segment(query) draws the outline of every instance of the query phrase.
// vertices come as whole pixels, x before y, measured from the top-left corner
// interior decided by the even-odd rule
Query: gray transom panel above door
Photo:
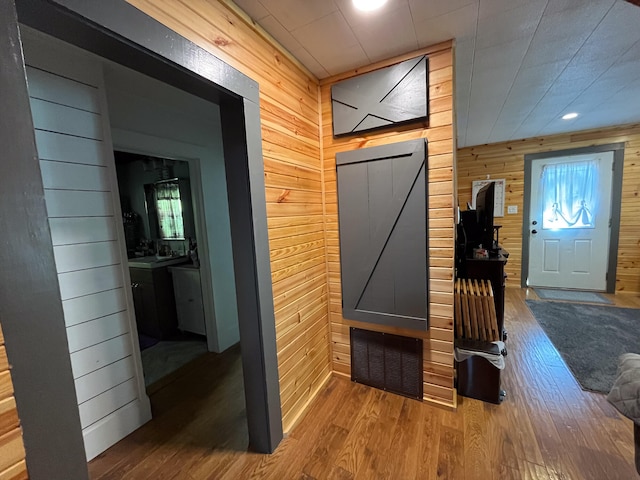
[[[354,77],[334,84],[331,88],[333,131],[334,136],[345,135],[427,118],[428,114],[428,57],[424,55],[397,64]]]
[[[336,154],[342,296],[343,317],[347,319],[425,331],[428,327],[427,186],[427,145],[425,139],[420,139]]]

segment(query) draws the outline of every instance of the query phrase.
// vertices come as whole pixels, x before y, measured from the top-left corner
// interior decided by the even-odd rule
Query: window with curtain
[[[182,205],[179,186],[177,182],[167,182],[165,183],[156,183],[155,188],[157,214],[160,233],[161,239],[184,239],[184,229],[182,209]]]
[[[544,166],[541,177],[541,187],[543,206],[543,229],[563,229],[594,228],[595,222],[594,214],[598,197],[598,160],[593,160],[556,164],[552,164]]]

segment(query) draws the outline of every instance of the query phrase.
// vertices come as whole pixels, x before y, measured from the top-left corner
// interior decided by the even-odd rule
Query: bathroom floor
[[[144,349],[141,353],[145,382],[145,386],[149,386],[207,352],[207,347],[206,338],[203,336],[185,333],[174,339],[166,341],[160,341],[155,344]]]

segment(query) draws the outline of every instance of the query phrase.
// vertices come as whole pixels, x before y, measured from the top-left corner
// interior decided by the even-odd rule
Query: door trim
[[[524,189],[522,235],[521,287],[526,289],[529,270],[529,240],[530,204],[532,173],[532,162],[536,160],[594,153],[613,152],[613,167],[611,209],[611,225],[609,233],[609,253],[606,284],[606,293],[615,293],[619,234],[620,227],[621,203],[625,142],[621,142],[595,146],[529,154],[524,155]]]
[[[252,449],[266,453],[273,452],[283,437],[275,336],[275,325],[268,244],[258,87],[256,82],[122,0],[22,0],[14,1],[0,2],[0,81],[6,106],[0,113],[0,135],[7,146],[1,168],[6,174],[1,181],[7,202],[2,203],[2,223],[12,232],[0,253],[5,268],[0,278],[0,292],[16,292],[0,309],[8,354],[13,366],[12,374],[27,452],[27,465],[31,478],[87,478],[88,474],[78,415],[61,305],[39,171],[31,117],[28,100],[18,21],[38,30],[220,105],[223,123],[228,122],[223,130],[223,138],[234,256],[249,438]],[[48,408],[42,409],[42,398],[47,398]],[[29,252],[39,252],[34,258]]]
[[[82,479],[88,478],[85,453],[56,268],[31,114],[15,4],[11,1],[1,1],[0,6],[0,89],[3,107],[0,111],[0,142],[3,146],[3,157],[0,163],[0,189],[2,196],[0,207],[0,225],[6,233],[0,253],[0,316],[18,411],[27,458],[27,466],[31,479],[55,478]],[[32,461],[34,455],[41,457],[37,462]]]

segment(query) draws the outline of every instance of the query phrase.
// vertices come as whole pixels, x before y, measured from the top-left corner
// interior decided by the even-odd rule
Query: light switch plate
[[[510,205],[509,204],[507,213],[510,214],[517,214],[518,212],[518,206],[516,205]]]

